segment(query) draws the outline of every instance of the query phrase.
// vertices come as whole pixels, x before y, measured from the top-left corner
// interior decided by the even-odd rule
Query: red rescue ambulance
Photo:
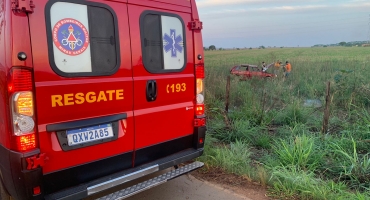
[[[202,155],[206,129],[204,110],[204,71],[203,48],[201,32],[202,27],[194,0],[0,0],[0,191],[1,199],[82,199],[105,190],[137,179],[152,173],[175,166],[174,170],[106,197],[104,199],[123,198],[159,184],[200,167],[204,164],[197,161],[177,168],[179,165]]]

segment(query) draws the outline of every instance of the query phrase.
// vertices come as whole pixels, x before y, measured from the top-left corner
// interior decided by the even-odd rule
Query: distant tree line
[[[215,45],[211,45],[207,48],[208,47],[204,47],[202,48],[206,51],[210,51],[217,50],[216,46]],[[219,50],[225,50],[221,47],[219,48],[218,49]]]
[[[207,51],[208,50],[212,50],[210,51],[216,50],[216,46],[215,45],[211,45],[207,48],[208,47],[203,47],[203,49]]]
[[[252,50],[253,49],[252,47],[245,47],[241,48],[237,47],[229,48],[224,48],[220,47],[217,49],[215,45],[211,45],[208,47],[204,47],[202,48],[206,51],[222,50],[237,50],[248,49]],[[253,47],[256,49],[276,48],[277,48],[279,47],[274,46],[274,47],[269,46],[267,47],[263,45],[257,47]],[[284,48],[284,46],[280,47],[280,48]]]
[[[369,41],[355,41],[347,42],[344,41],[340,42],[336,44],[317,44],[312,47],[331,47],[335,46],[352,47],[356,46],[360,47],[365,46],[370,46],[370,45]]]

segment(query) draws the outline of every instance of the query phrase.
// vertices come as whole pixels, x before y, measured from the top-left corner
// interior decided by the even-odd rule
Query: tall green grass
[[[239,141],[234,142],[227,145],[215,145],[215,141],[211,137],[207,137],[208,141],[206,147],[205,152],[207,152],[204,156],[200,158],[200,160],[206,162],[207,165],[220,168],[228,172],[237,174],[242,175],[246,175],[251,176],[252,170],[251,164],[250,166],[251,161],[250,157],[251,153],[249,145],[243,142]]]
[[[301,136],[297,136],[293,139],[287,140],[279,139],[274,146],[273,149],[279,160],[282,166],[295,166],[302,170],[306,170],[315,171],[320,164],[322,159],[324,156],[324,152],[321,151],[315,143],[315,138],[309,136],[303,135]]]
[[[370,158],[370,48],[352,48],[302,48],[262,49],[206,52],[205,56],[206,74],[206,109],[208,120],[208,138],[213,138],[212,146],[208,144],[203,158],[205,162],[213,166],[218,166],[232,173],[245,174],[262,183],[270,184],[273,188],[272,193],[279,196],[298,197],[304,199],[370,199],[369,193],[370,189]],[[255,78],[242,81],[240,77],[231,76],[230,104],[230,110],[227,116],[229,128],[225,123],[224,103],[225,99],[226,81],[230,68],[240,64],[259,64],[263,61],[270,63],[278,60],[284,62],[288,60],[292,65],[292,74],[287,78],[282,78],[282,71],[279,77],[271,79],[263,79]],[[321,133],[324,107],[304,107],[305,100],[320,100],[324,105],[326,85],[327,81],[331,83],[330,112],[329,128],[327,133]],[[272,68],[267,71],[272,73]]]
[[[272,169],[272,174],[270,180],[272,186],[271,191],[273,196],[280,197],[282,196],[294,198],[311,200],[313,199],[317,200],[358,199],[369,199],[368,193],[353,192],[349,191],[345,183],[341,182],[336,182],[329,180],[323,180],[316,177],[312,171],[305,171],[296,167],[292,166],[286,167],[276,167]]]

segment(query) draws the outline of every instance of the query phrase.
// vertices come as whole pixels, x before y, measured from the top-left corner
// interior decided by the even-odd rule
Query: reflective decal
[[[174,93],[185,92],[187,88],[186,87],[186,83],[179,83],[175,84],[167,84],[167,85],[166,89],[167,93]]]
[[[59,70],[65,73],[73,73],[92,72],[91,55],[91,51],[89,25],[87,6],[84,5],[66,2],[57,2],[52,5],[50,12],[50,23],[52,35],[52,42],[54,58],[54,62]]]
[[[53,40],[56,47],[63,53],[71,56],[75,56],[83,53],[87,48],[89,44],[89,34],[87,29],[82,23],[75,19],[69,18],[64,19],[60,20],[54,25],[53,32]]]
[[[178,52],[182,53],[183,49],[183,47],[179,44],[183,42],[182,36],[180,35],[176,35],[176,30],[174,29],[170,29],[170,35],[169,35],[166,33],[165,33],[163,38],[164,42],[164,45],[163,46],[166,53],[170,51],[171,51],[171,57],[177,58],[177,52]]]
[[[164,69],[180,69],[184,67],[185,56],[184,41],[183,27],[181,22],[178,18],[174,17],[166,16],[161,16],[162,33],[163,33],[162,37],[163,43],[163,53]]]
[[[51,95],[51,106],[54,107],[69,106],[81,104],[92,103],[97,103],[101,102],[124,100],[124,89],[118,89],[116,90],[109,90],[94,92],[93,91],[85,93],[80,92],[76,93],[72,93],[60,95]]]

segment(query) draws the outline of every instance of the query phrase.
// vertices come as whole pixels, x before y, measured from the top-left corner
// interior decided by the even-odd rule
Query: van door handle
[[[148,82],[147,80],[146,91],[146,97],[148,102],[155,101],[157,96],[157,85],[155,80],[149,80]]]

